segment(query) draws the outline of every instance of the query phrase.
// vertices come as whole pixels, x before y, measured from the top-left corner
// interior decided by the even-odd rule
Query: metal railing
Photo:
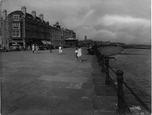
[[[109,65],[109,60],[114,57],[104,57],[97,48],[96,46],[95,50],[95,54],[98,60],[99,64],[100,66],[101,64],[101,71],[106,73],[106,75],[105,84],[109,85],[111,83],[113,84],[114,88],[117,92],[118,102],[118,107],[117,111],[119,114],[120,115],[125,115],[126,111],[130,114],[132,115],[132,113],[125,100],[124,101],[124,97],[123,86],[125,86],[138,101],[146,111],[150,114],[151,114],[151,109],[137,96],[134,92],[123,80],[123,72],[122,70],[118,70],[115,72],[113,68]],[[117,86],[114,82],[109,73],[109,68],[117,77]]]

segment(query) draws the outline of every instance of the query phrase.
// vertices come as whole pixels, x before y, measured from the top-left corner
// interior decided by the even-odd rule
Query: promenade
[[[116,104],[117,102],[117,98],[116,93],[113,87],[105,84],[105,73],[101,73],[101,68],[98,63],[95,55],[87,55],[87,51],[86,48],[82,48],[83,51],[82,62],[79,62],[76,60],[74,52],[75,48],[65,48],[62,55],[59,55],[57,49],[53,50],[52,54],[48,50],[40,51],[36,54],[33,54],[32,51],[25,51],[21,53],[20,51],[16,52],[11,52],[1,53],[1,90],[1,99],[2,110],[1,108],[2,115],[117,115],[117,108]]]

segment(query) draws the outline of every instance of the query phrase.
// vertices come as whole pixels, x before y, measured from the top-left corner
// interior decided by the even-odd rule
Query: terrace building
[[[62,30],[64,31],[64,38],[65,44],[71,47],[73,47],[77,46],[78,40],[77,38],[76,40],[76,33],[72,30],[66,29]]]
[[[2,44],[5,44],[3,45],[8,47],[12,46],[14,44],[19,44],[25,48],[27,48],[27,46],[31,46],[33,44],[41,44],[42,39],[43,40],[45,40],[49,41],[50,35],[49,29],[50,30],[49,26],[49,22],[44,21],[44,19],[43,14],[40,14],[38,18],[36,15],[36,12],[34,11],[30,14],[26,12],[26,7],[24,6],[20,9],[22,10],[18,10],[11,12],[7,17],[7,11],[5,10],[3,11],[3,15],[2,36],[3,34]],[[5,40],[5,41],[3,40],[4,38]]]
[[[3,12],[3,17],[1,19],[1,44],[2,48],[8,49],[9,47],[9,26],[8,21],[7,12],[5,9]]]
[[[36,14],[36,11],[32,11],[31,14],[26,12],[26,7],[24,6],[20,9],[22,10],[18,10],[14,11],[7,15],[7,11],[5,9],[3,12],[3,17],[1,21],[2,27],[1,25],[1,29],[2,31],[0,32],[1,38],[1,42],[2,46],[9,49],[14,45],[18,45],[23,46],[24,49],[26,49],[32,46],[32,44],[42,45],[43,44],[51,44],[55,46],[70,44],[66,41],[70,38],[76,39],[76,33],[72,30],[60,28],[59,22],[56,22],[52,27],[49,23],[49,22],[44,20],[44,15],[42,14],[39,15],[39,18]]]

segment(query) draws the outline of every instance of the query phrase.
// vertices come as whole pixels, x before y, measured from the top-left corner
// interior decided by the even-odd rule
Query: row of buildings
[[[53,25],[50,25],[49,22],[44,20],[44,16],[45,15],[41,14],[38,16],[36,15],[36,11],[32,11],[31,14],[26,12],[26,7],[24,6],[20,9],[22,10],[17,10],[7,14],[7,12],[5,9],[2,13],[2,17],[0,21],[0,43],[1,47],[8,49],[13,45],[18,44],[26,48],[32,45],[33,44],[42,45],[42,44],[46,45],[47,44],[51,44],[55,46],[61,45],[65,45],[74,46],[77,44],[76,33],[72,30],[65,28],[61,28],[59,22],[57,22]]]

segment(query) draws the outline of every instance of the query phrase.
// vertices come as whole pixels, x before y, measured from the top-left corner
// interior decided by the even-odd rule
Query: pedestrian
[[[35,48],[34,43],[32,46],[32,51],[34,54]]]
[[[61,56],[62,50],[62,48],[60,44],[59,49],[59,53]]]
[[[19,49],[21,52],[22,54],[22,47],[23,46],[19,45]]]
[[[78,55],[77,57],[78,53],[78,47],[76,47],[75,52],[76,59],[78,60]]]
[[[50,46],[50,53],[52,53],[52,50],[53,46],[51,44]]]
[[[37,44],[35,48],[36,49],[36,53],[38,53],[39,48]]]
[[[82,50],[80,46],[78,48],[77,58],[78,56],[78,61],[81,62]]]

